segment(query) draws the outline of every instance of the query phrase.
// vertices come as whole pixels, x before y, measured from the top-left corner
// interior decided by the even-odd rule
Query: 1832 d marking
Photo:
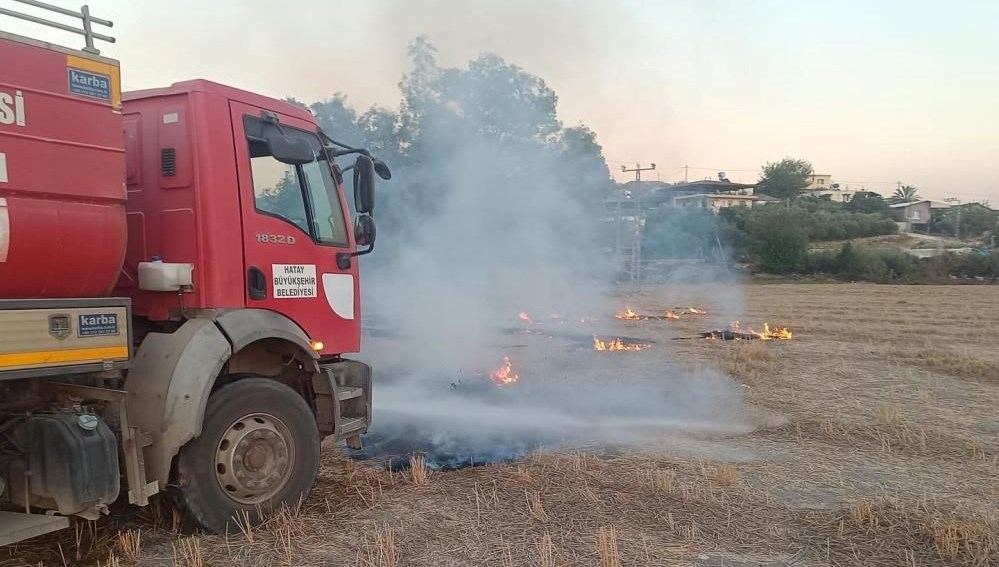
[[[282,244],[293,245],[297,242],[295,236],[291,235],[256,233],[256,239],[259,243],[270,244]]]

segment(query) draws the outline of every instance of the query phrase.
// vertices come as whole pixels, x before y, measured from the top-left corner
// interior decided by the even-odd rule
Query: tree
[[[355,111],[347,104],[345,95],[338,92],[325,101],[313,103],[310,108],[317,118],[320,126],[328,135],[337,140],[347,144],[362,144],[365,140],[357,124],[358,119]]]
[[[881,195],[871,192],[858,192],[846,203],[845,208],[849,211],[857,213],[875,213],[882,214],[886,216],[890,215],[890,208],[888,204]]]
[[[294,97],[287,97],[283,99],[284,101],[304,109],[308,110],[310,108],[306,104],[298,100]]]
[[[762,174],[756,188],[756,192],[780,199],[789,199],[800,195],[808,184],[808,179],[814,172],[812,165],[806,160],[787,157],[777,162],[768,162],[762,169]]]
[[[917,187],[910,185],[901,185],[895,189],[890,199],[891,204],[916,201],[920,199]]]
[[[560,161],[566,171],[565,181],[576,189],[582,198],[594,205],[603,200],[614,187],[607,164],[602,153],[602,147],[597,141],[595,132],[582,124],[577,126],[563,129],[558,139],[557,145]]]
[[[793,272],[803,267],[807,255],[808,237],[796,209],[789,209],[765,207],[761,214],[751,216],[747,223],[747,232],[751,242],[751,248],[761,268],[767,272],[784,274]]]
[[[997,223],[996,214],[986,206],[978,203],[969,203],[949,208],[943,216],[949,227],[957,227],[956,233],[965,238],[977,237],[988,231],[996,229]]]
[[[397,249],[367,260],[379,269],[388,269],[394,258],[409,251],[415,257],[429,250],[449,248],[458,253],[492,258],[491,266],[518,265],[526,272],[541,266],[591,268],[597,232],[591,229],[602,210],[602,200],[614,185],[595,133],[583,124],[566,128],[557,116],[557,94],[544,80],[493,54],[482,54],[461,67],[442,66],[436,59],[437,50],[423,35],[409,45],[410,67],[399,83],[401,99],[397,109],[374,107],[360,113],[350,106],[342,93],[311,106],[323,129],[337,140],[369,149],[392,167],[393,177],[379,194],[378,220],[385,247]],[[496,285],[515,270],[506,270],[494,278]]]

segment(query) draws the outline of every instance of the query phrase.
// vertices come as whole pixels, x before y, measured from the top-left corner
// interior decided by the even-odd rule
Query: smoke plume
[[[362,263],[366,336],[361,357],[375,367],[374,422],[370,436],[375,454],[428,451],[431,463],[441,466],[514,457],[536,446],[637,443],[662,430],[726,431],[741,428],[738,390],[722,377],[704,374],[689,376],[664,363],[663,343],[646,353],[610,357],[591,352],[590,341],[595,329],[614,325],[612,315],[620,306],[611,287],[613,268],[603,248],[606,238],[602,204],[612,185],[596,136],[584,126],[565,127],[556,116],[557,96],[541,79],[494,55],[482,55],[463,68],[440,67],[428,39],[417,38],[410,51],[414,69],[400,83],[403,99],[397,112],[377,108],[359,116],[336,99],[314,106],[326,129],[350,128],[394,167],[394,179],[383,186],[376,215],[379,225],[378,251]],[[499,388],[488,376],[509,355],[520,380]],[[540,319],[534,333],[522,334],[521,311]],[[581,317],[600,321],[580,324]]]

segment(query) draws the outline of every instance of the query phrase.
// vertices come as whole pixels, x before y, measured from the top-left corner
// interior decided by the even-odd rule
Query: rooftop
[[[703,193],[714,193],[731,191],[745,189],[755,188],[756,184],[748,184],[725,181],[713,180],[698,180],[685,183],[680,183],[669,186],[663,189],[675,191],[697,191]]]
[[[889,205],[890,208],[903,208],[923,203],[929,203],[931,208],[938,209],[944,209],[952,207],[947,203],[934,201],[926,199],[921,200],[910,201],[892,204]]]
[[[677,201],[682,200],[699,198],[720,199],[731,199],[754,200],[761,200],[757,195],[748,195],[716,193],[711,194],[703,193],[698,194],[693,194],[674,197]],[[776,199],[769,198],[769,200],[774,200]]]

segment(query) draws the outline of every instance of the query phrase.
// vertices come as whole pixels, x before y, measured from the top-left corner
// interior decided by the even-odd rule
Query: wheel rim
[[[266,502],[275,496],[287,483],[292,471],[295,454],[294,440],[287,426],[279,419],[269,414],[253,413],[234,421],[226,430],[217,446],[215,463],[217,481],[225,494],[236,502],[252,505]]]

